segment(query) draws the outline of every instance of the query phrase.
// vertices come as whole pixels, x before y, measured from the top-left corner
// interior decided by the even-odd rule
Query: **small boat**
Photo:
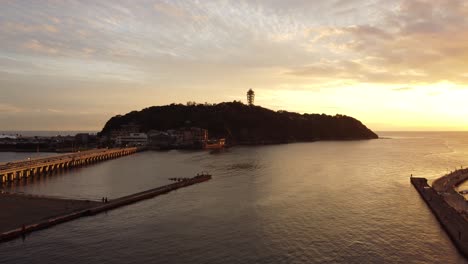
[[[221,139],[215,140],[211,140],[207,141],[204,147],[205,149],[218,150],[224,148],[225,144],[225,139],[223,138]]]

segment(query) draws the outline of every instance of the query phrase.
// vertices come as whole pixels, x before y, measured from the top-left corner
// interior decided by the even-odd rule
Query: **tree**
[[[253,106],[254,104],[255,93],[254,92],[252,89],[249,89],[247,93],[247,101],[249,106]]]

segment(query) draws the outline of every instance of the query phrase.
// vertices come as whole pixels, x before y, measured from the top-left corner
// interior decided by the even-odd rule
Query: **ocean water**
[[[0,152],[0,164],[15,161],[25,160],[29,158],[35,159],[36,158],[51,156],[57,155],[56,153],[44,152]]]
[[[20,135],[26,137],[32,137],[37,136],[42,137],[63,136],[73,136],[79,133],[86,133],[95,134],[98,132],[94,131],[0,131],[0,135],[6,135],[15,136]]]
[[[92,217],[83,218],[30,234],[26,238],[0,244],[0,263],[274,263],[468,263],[458,252],[429,209],[409,182],[410,174],[433,179],[462,166],[468,166],[468,133],[419,133],[387,132],[378,134],[385,139],[365,141],[320,142],[248,147],[236,147],[219,154],[185,151],[145,152],[47,177],[2,188],[11,191],[85,199],[114,198],[166,184],[169,177],[188,177],[204,170],[214,175],[211,181],[175,191],[171,193]],[[0,157],[10,154],[0,152]]]

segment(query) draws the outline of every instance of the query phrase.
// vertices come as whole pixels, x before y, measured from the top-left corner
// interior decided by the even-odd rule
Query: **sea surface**
[[[33,136],[43,137],[64,136],[73,136],[79,133],[86,133],[95,134],[98,132],[94,131],[0,131],[0,136],[5,135],[14,136],[18,136],[20,135],[24,137],[35,137]]]
[[[434,179],[462,166],[468,166],[468,133],[380,132],[382,139],[366,141],[320,142],[233,148],[218,154],[201,151],[144,152],[55,175],[3,188],[9,191],[73,198],[98,200],[105,195],[111,199],[169,183],[168,177],[189,177],[203,171],[212,173],[212,180],[95,216],[83,218],[28,235],[24,240],[20,239],[0,244],[0,263],[247,263],[468,263],[457,251],[444,231],[409,181],[411,175]],[[11,158],[12,153],[0,153],[0,161]],[[29,153],[13,154],[13,160],[22,154],[26,159]]]
[[[33,159],[38,158],[57,155],[57,153],[47,152],[0,152],[0,164],[15,161],[27,160],[29,158]]]

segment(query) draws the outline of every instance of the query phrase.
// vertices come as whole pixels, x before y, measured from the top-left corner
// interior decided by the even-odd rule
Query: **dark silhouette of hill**
[[[192,126],[208,129],[210,137],[225,137],[230,144],[261,144],[280,143],[300,141],[372,139],[379,137],[359,121],[351,117],[341,115],[331,116],[323,114],[301,114],[283,111],[274,111],[258,106],[249,106],[239,102],[227,102],[213,105],[191,103],[186,105],[174,104],[163,106],[155,106],[113,117],[106,123],[100,135],[109,135],[112,129],[118,129],[122,126],[133,124],[140,126],[142,133],[151,130],[164,130],[175,129],[186,126]]]

